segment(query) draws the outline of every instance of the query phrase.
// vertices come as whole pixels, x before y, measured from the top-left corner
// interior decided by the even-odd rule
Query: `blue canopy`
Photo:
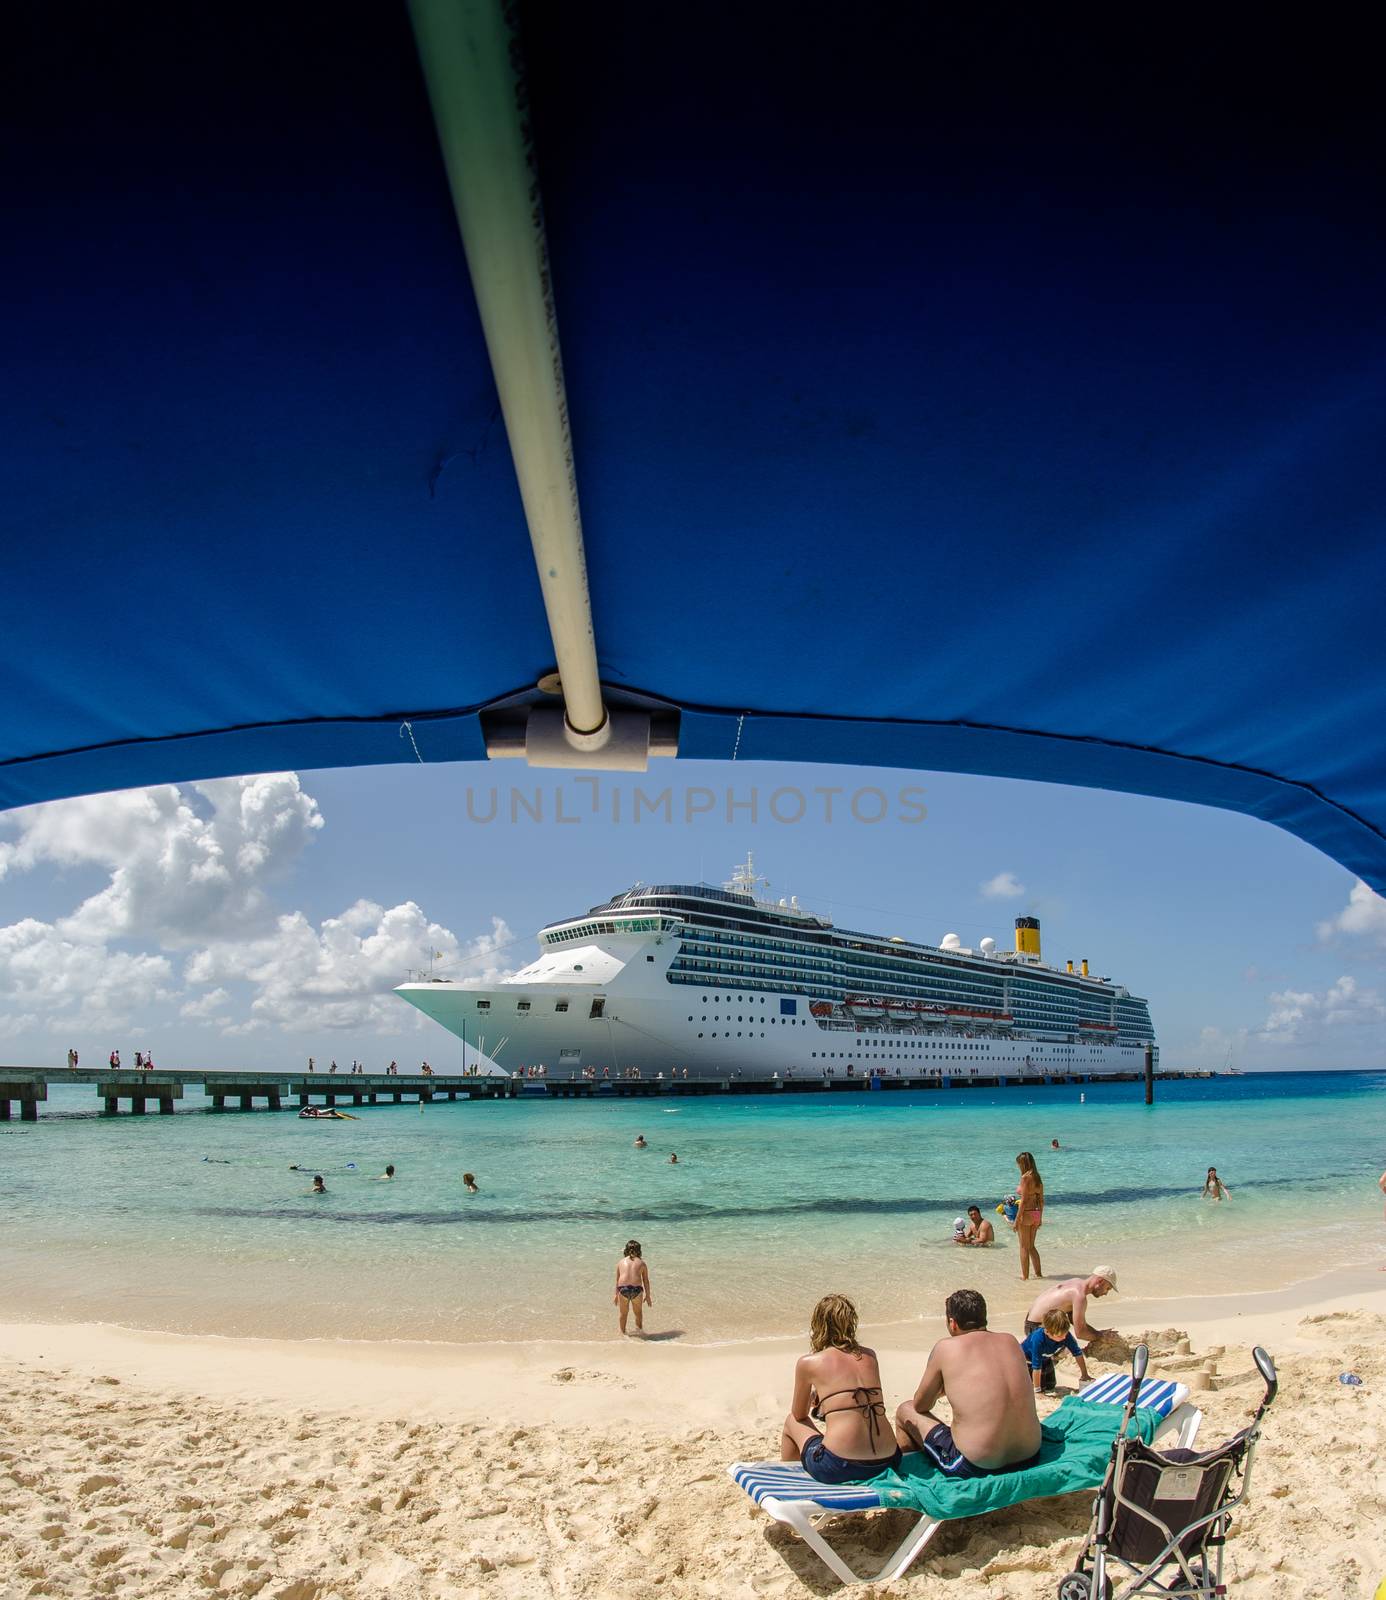
[[[1386,890],[1386,528],[1386,277],[1379,98],[1366,42],[1289,17],[1200,16],[1195,30],[1115,13],[1065,32],[1048,15],[900,6],[675,8],[622,5],[521,8],[602,682],[680,711],[679,755],[944,768],[1122,789],[1229,807],[1286,827]],[[246,770],[484,757],[480,713],[526,694],[554,661],[515,479],[407,13],[390,7],[26,7],[7,18],[7,205],[0,805]]]

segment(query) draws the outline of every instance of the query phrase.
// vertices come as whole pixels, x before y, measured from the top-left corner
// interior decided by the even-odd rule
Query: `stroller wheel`
[[[1104,1579],[1103,1592],[1100,1597],[1096,1592],[1091,1575],[1081,1570],[1075,1570],[1064,1576],[1060,1581],[1058,1589],[1058,1600],[1109,1600],[1112,1593],[1112,1586],[1109,1579]]]

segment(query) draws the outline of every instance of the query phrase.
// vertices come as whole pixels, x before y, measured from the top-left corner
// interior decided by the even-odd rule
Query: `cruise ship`
[[[538,1069],[549,1079],[652,1077],[703,1079],[812,1079],[854,1075],[956,1078],[1115,1074],[1142,1071],[1147,1045],[1158,1055],[1147,1003],[1107,977],[1090,974],[1086,959],[1061,971],[1043,962],[1038,919],[1016,917],[1014,950],[1002,950],[988,937],[972,950],[948,933],[937,946],[841,929],[790,899],[771,899],[750,855],[725,885],[637,885],[584,913],[543,927],[536,960],[511,976],[488,982],[434,976],[404,983],[394,992],[506,1071]]]

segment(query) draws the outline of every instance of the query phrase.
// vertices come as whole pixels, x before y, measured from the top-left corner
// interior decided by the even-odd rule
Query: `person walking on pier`
[[[78,1064],[78,1052],[74,1049],[70,1048],[67,1054],[67,1065],[69,1070],[73,1070],[77,1068]]]
[[[309,1073],[315,1073],[315,1060],[311,1055],[308,1059],[308,1069]]]
[[[119,1070],[121,1064],[119,1050],[114,1048],[110,1054],[109,1061],[109,1065],[112,1070]]]

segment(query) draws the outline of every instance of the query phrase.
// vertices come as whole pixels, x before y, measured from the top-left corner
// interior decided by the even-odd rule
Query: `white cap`
[[[1092,1271],[1092,1276],[1105,1280],[1114,1292],[1118,1292],[1115,1269],[1109,1266],[1095,1266]]]
[[[967,1226],[967,1222],[964,1216],[960,1216],[955,1219],[953,1226],[955,1231],[964,1231]]]

